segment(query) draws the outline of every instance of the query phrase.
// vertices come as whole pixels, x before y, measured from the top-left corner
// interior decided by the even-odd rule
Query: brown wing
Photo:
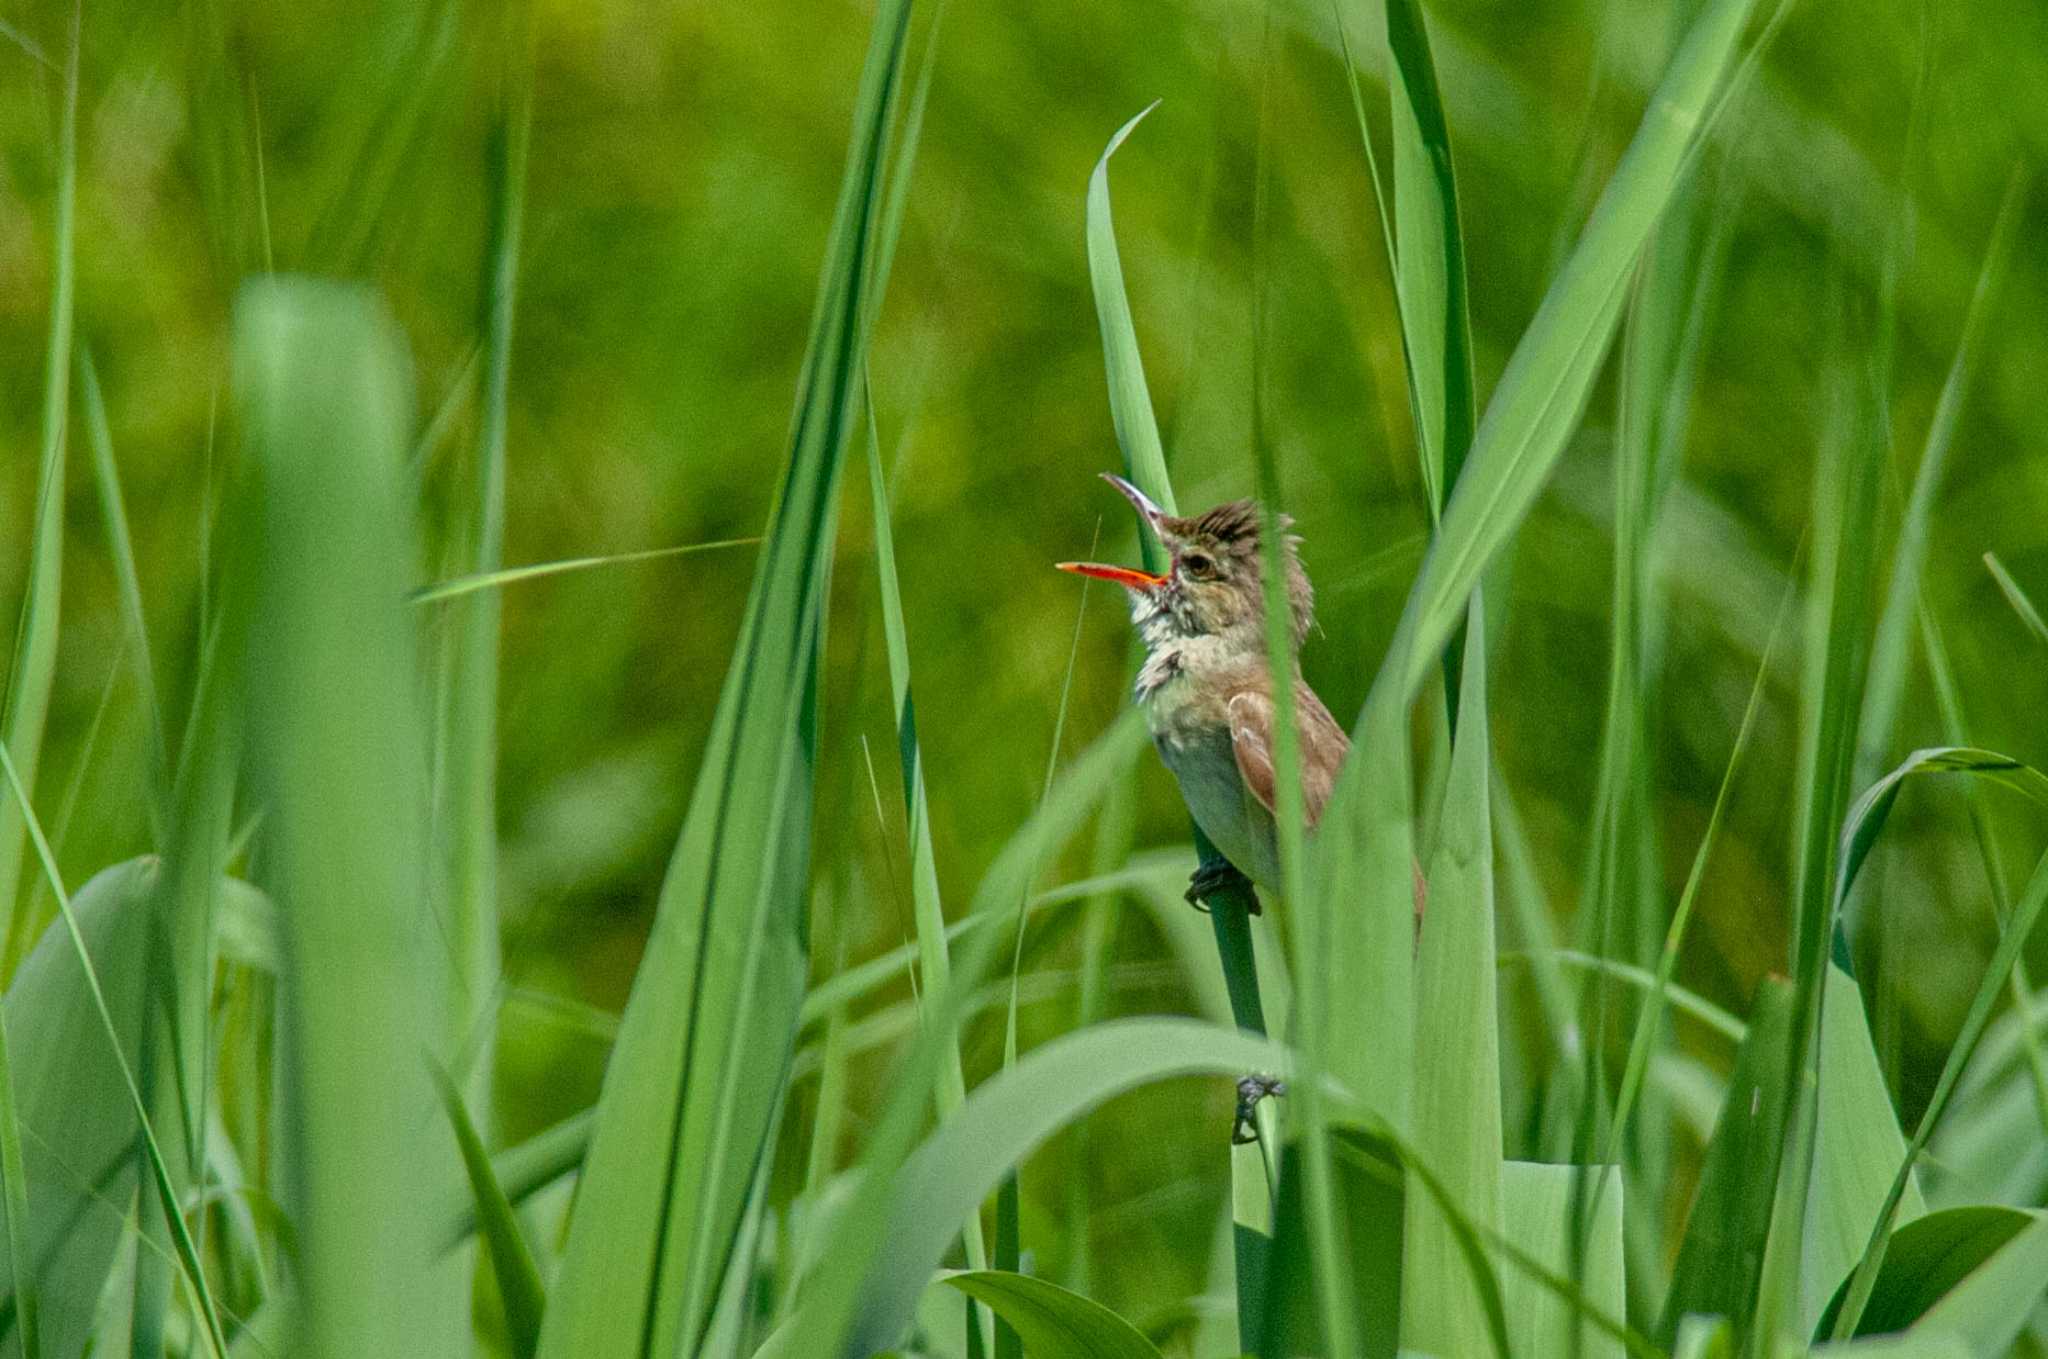
[[[1348,738],[1307,684],[1297,683],[1295,691],[1296,723],[1300,740],[1305,818],[1311,829],[1317,824],[1349,746]],[[1248,789],[1270,813],[1275,809],[1275,775],[1272,742],[1274,706],[1269,695],[1260,689],[1247,687],[1232,695],[1227,704],[1234,753],[1239,771]]]

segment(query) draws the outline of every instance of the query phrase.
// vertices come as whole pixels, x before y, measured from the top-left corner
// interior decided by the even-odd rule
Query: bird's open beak
[[[1167,577],[1132,568],[1103,564],[1080,562],[1062,562],[1055,565],[1061,570],[1122,585],[1128,588],[1140,590],[1157,589],[1167,583]]]
[[[1102,478],[1113,486],[1130,501],[1147,524],[1156,534],[1159,530],[1161,522],[1166,516],[1162,509],[1132,483],[1114,473],[1102,473]]]
[[[1064,562],[1056,564],[1060,570],[1108,581],[1136,590],[1155,590],[1167,584],[1168,577],[1133,568],[1092,563]],[[1103,479],[1107,481],[1128,499],[1155,534],[1159,532],[1161,520],[1165,517],[1164,511],[1132,483],[1115,474],[1103,473]]]

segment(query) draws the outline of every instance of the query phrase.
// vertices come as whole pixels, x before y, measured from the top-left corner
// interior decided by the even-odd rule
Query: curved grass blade
[[[934,1019],[923,1026],[893,1078],[856,1181],[854,1193],[818,1256],[821,1263],[810,1279],[796,1315],[778,1332],[783,1354],[836,1355],[847,1349],[866,1296],[864,1282],[880,1248],[891,1185],[924,1124],[943,1052],[1001,958],[1006,937],[998,930],[976,927],[967,932],[967,944],[954,959],[951,985],[926,999]],[[1141,715],[1129,710],[1086,751],[1067,766],[1054,793],[1001,851],[978,887],[966,920],[1009,923],[1016,898],[1038,863],[1080,829],[1109,783],[1125,775],[1148,738]]]
[[[936,1131],[898,1173],[876,1261],[865,1285],[851,1349],[865,1354],[894,1345],[921,1292],[942,1258],[961,1213],[991,1193],[1009,1168],[1080,1113],[1121,1091],[1176,1075],[1206,1074],[1234,1079],[1250,1069],[1288,1074],[1282,1051],[1264,1040],[1201,1022],[1173,1019],[1115,1021],[1050,1041],[1011,1068],[978,1087],[956,1117]]]
[[[2048,1215],[2036,1211],[2030,1224],[1944,1295],[1908,1331],[1909,1336],[1960,1340],[1965,1352],[1978,1355],[2009,1354],[2037,1311],[2048,1286]]]
[[[1130,1323],[1097,1302],[1045,1280],[1014,1272],[983,1270],[946,1274],[942,1281],[985,1304],[1015,1330],[1034,1359],[1161,1359],[1160,1351]]]
[[[0,772],[4,774],[17,805],[22,808],[28,833],[48,881],[82,975],[84,1023],[95,1021],[108,1040],[119,1083],[116,1103],[125,1094],[127,1110],[133,1113],[143,1148],[143,1157],[174,1242],[180,1264],[198,1310],[200,1329],[216,1359],[222,1359],[227,1350],[213,1298],[178,1206],[178,1196],[128,1053],[132,1047],[122,1039],[124,1031],[133,1034],[140,1025],[139,1015],[126,1029],[117,1022],[71,897],[65,891],[52,854],[29,805],[22,782],[4,748],[0,746]],[[135,963],[147,954],[138,941],[136,947],[123,951],[125,962]],[[122,1137],[117,1149],[122,1157],[132,1156],[131,1138]],[[57,1325],[54,1314],[44,1318],[53,1331]],[[95,1283],[89,1296],[96,1301],[100,1283]],[[61,1111],[67,1123],[73,1112],[67,1107]],[[139,993],[132,1003],[139,1009],[143,1002]],[[65,1123],[52,1130],[60,1137]],[[61,1342],[53,1338],[49,1342],[53,1349]],[[122,867],[135,867],[139,860]]]
[[[1171,514],[1175,507],[1123,277],[1111,211],[1108,181],[1109,160],[1144,118],[1159,106],[1156,100],[1121,126],[1109,141],[1091,173],[1086,200],[1086,240],[1090,279],[1103,342],[1111,413],[1128,476]],[[1147,569],[1161,569],[1163,549],[1148,534],[1139,534]]]
[[[1126,476],[1170,514],[1178,510],[1145,377],[1116,242],[1108,182],[1109,160],[1136,127],[1157,105],[1156,101],[1124,124],[1111,138],[1091,173],[1086,202],[1086,234],[1090,277],[1103,343],[1110,405]],[[1248,1348],[1260,1325],[1252,1295],[1272,1231],[1269,1174],[1261,1156],[1252,1148],[1236,1148],[1231,1156],[1240,1343]],[[1202,902],[1210,914],[1233,1015],[1240,1029],[1263,1034],[1266,1023],[1249,920],[1257,905],[1249,887],[1216,891]],[[1163,544],[1141,526],[1138,536],[1144,562],[1155,572],[1166,568]],[[1191,821],[1191,835],[1202,863],[1221,857]],[[1291,786],[1298,781],[1283,775],[1280,782]],[[1269,487],[1267,497],[1269,512],[1275,500]]]
[[[639,1359],[699,1350],[744,1230],[766,1136],[782,1100],[803,991],[812,780],[818,742],[818,670],[840,474],[856,422],[871,299],[865,294],[882,191],[882,169],[909,19],[909,0],[884,0],[875,17],[855,108],[851,140],[799,388],[786,472],[698,778],[663,888],[655,925],[612,1055],[559,1277],[543,1326],[540,1353],[553,1359]]]
[[[1903,1331],[1919,1320],[1936,1302],[2034,1222],[2035,1214],[2001,1205],[1982,1204],[1934,1212],[1899,1227],[1887,1243],[1886,1258],[1856,1332],[1858,1336]],[[1831,1332],[1849,1281],[1843,1277],[1819,1320],[1819,1334]]]

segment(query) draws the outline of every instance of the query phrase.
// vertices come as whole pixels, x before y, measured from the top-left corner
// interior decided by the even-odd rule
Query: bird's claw
[[[1209,911],[1208,898],[1230,890],[1241,891],[1250,902],[1249,913],[1258,914],[1260,909],[1256,895],[1248,878],[1228,861],[1219,858],[1203,861],[1191,876],[1184,898],[1197,909],[1205,912]]]
[[[1241,1078],[1237,1086],[1238,1096],[1231,1138],[1232,1145],[1246,1145],[1260,1140],[1256,1119],[1256,1109],[1260,1101],[1269,1096],[1280,1096],[1286,1093],[1285,1083],[1276,1077],[1254,1073]]]

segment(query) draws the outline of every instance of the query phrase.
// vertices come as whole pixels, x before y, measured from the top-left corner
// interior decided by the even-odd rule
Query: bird
[[[1146,651],[1134,688],[1160,758],[1176,779],[1196,825],[1227,862],[1208,861],[1192,877],[1187,898],[1197,904],[1242,876],[1273,894],[1280,890],[1276,802],[1275,705],[1267,636],[1260,505],[1250,498],[1230,501],[1191,517],[1170,515],[1126,479],[1106,472],[1103,477],[1129,500],[1167,555],[1165,573],[1091,562],[1059,562],[1058,569],[1120,585],[1129,598],[1131,621]],[[1349,737],[1300,673],[1298,654],[1314,620],[1314,596],[1288,516],[1280,515],[1280,557],[1286,576],[1290,670],[1305,825],[1312,830],[1319,820],[1350,747]]]

